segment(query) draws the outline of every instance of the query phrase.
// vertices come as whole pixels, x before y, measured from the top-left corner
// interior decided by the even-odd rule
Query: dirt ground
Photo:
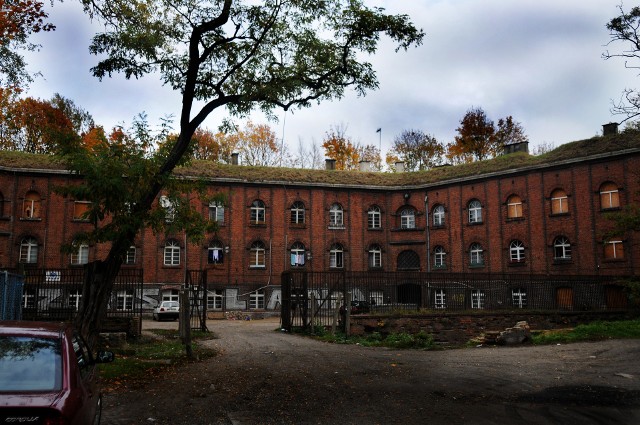
[[[279,323],[275,318],[250,321],[211,321],[207,325],[219,337],[206,343],[220,351],[219,355],[203,362],[186,366],[160,379],[156,378],[143,388],[104,395],[103,423],[107,425],[144,424],[200,425],[211,424],[245,425],[250,424],[505,424],[640,424],[640,340],[624,340],[551,346],[485,347],[436,351],[396,350],[324,343],[278,331]],[[158,327],[155,322],[145,322],[144,327]],[[177,327],[175,322],[161,325]]]

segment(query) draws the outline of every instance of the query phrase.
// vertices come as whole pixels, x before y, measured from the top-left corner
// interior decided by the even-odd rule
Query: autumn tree
[[[255,166],[277,166],[282,165],[283,159],[287,154],[283,147],[279,144],[276,134],[270,126],[266,124],[256,124],[250,121],[234,135],[237,139],[237,146],[244,165]]]
[[[399,135],[395,137],[393,146],[389,153],[389,158],[387,162],[391,161],[396,162],[399,160],[403,162],[406,170],[413,171],[427,170],[441,164],[444,153],[444,147],[434,136],[426,134],[420,130],[405,130]]]
[[[192,144],[194,151],[193,155],[194,159],[206,160],[230,164],[232,160],[232,154],[236,151],[236,147],[238,143],[238,139],[237,135],[221,131],[215,133],[211,130],[198,128],[192,137]]]
[[[354,170],[358,168],[360,158],[359,151],[359,146],[352,142],[351,138],[346,135],[346,125],[341,125],[333,127],[327,131],[323,140],[322,146],[325,150],[325,157],[335,160],[335,168],[338,170]]]
[[[35,33],[54,30],[55,26],[47,22],[48,15],[43,9],[43,2],[35,0],[0,0],[0,87],[21,87],[32,81],[32,77],[26,70],[25,58],[20,54],[24,51],[36,51],[40,46],[29,41],[29,37]]]
[[[422,43],[423,32],[415,28],[406,15],[386,15],[382,9],[365,7],[361,0],[260,1],[238,0],[203,1],[179,0],[149,0],[141,1],[83,0],[86,11],[101,20],[106,30],[93,38],[90,50],[102,58],[92,71],[98,79],[122,72],[126,78],[139,78],[156,71],[163,82],[181,94],[181,109],[178,116],[176,141],[149,158],[138,155],[136,159],[146,164],[126,171],[126,178],[134,179],[139,190],[129,194],[127,210],[111,208],[104,189],[93,180],[98,176],[92,169],[92,161],[107,165],[107,154],[73,157],[74,151],[68,151],[70,167],[84,176],[85,193],[96,209],[96,214],[109,216],[111,221],[123,224],[100,241],[109,242],[111,247],[105,259],[90,266],[83,289],[83,304],[75,322],[83,335],[93,335],[98,331],[101,318],[105,316],[108,299],[124,255],[152,212],[155,199],[170,179],[171,173],[189,151],[195,131],[213,111],[224,107],[232,115],[246,115],[256,107],[268,115],[276,108],[290,109],[310,106],[315,103],[342,97],[348,87],[363,95],[378,85],[373,66],[362,58],[376,53],[381,34],[386,34],[401,50]],[[132,175],[135,170],[143,173],[144,178]],[[116,180],[119,175],[109,172]]]

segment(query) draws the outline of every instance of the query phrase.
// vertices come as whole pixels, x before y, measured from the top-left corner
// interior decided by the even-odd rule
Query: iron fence
[[[82,301],[82,287],[84,280],[84,269],[80,268],[52,269],[33,269],[29,268],[22,272],[23,285],[20,302],[23,320],[69,321],[74,319]],[[137,317],[141,318],[142,311],[143,283],[143,274],[141,269],[121,269],[114,285],[108,305],[107,317],[130,318]]]
[[[0,274],[0,320],[21,320],[22,317],[21,304],[23,289],[23,276],[15,274],[3,270]]]
[[[185,286],[189,293],[190,307],[190,325],[192,330],[207,331],[206,318],[207,320],[207,300],[208,296],[207,285],[207,275],[206,270],[188,270],[187,272]]]
[[[410,272],[314,272],[293,271],[282,273],[282,319],[284,327],[308,327],[311,323],[324,326],[331,325],[345,310],[344,302],[347,292],[351,294],[351,303],[349,307],[351,314],[428,311],[436,312],[453,311],[501,311],[525,309],[543,311],[584,311],[625,310],[629,308],[629,301],[623,285],[624,278],[611,276],[560,276],[509,274],[469,274]]]

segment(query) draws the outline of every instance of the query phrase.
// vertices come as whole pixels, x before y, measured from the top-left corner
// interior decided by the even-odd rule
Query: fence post
[[[351,303],[352,295],[351,291],[346,293],[345,302],[345,333],[348,338],[350,335],[350,317]]]
[[[316,299],[315,294],[313,291],[311,294],[311,315],[310,319],[311,327],[311,334],[315,336],[315,329],[314,320],[316,313]]]

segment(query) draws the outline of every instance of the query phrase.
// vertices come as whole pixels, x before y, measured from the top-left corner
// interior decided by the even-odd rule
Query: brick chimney
[[[336,159],[325,159],[325,166],[326,170],[335,170]]]
[[[372,171],[371,162],[369,161],[364,161],[364,160],[359,162],[359,170],[363,172],[368,172]]]
[[[399,173],[401,173],[405,171],[404,162],[402,161],[397,161],[399,162],[395,162],[395,171]]]
[[[618,133],[618,123],[613,122],[611,123],[605,124],[601,127],[603,127],[603,136],[613,135]]]
[[[238,161],[239,155],[238,153],[232,153],[231,156],[231,164],[234,165],[238,165]]]

